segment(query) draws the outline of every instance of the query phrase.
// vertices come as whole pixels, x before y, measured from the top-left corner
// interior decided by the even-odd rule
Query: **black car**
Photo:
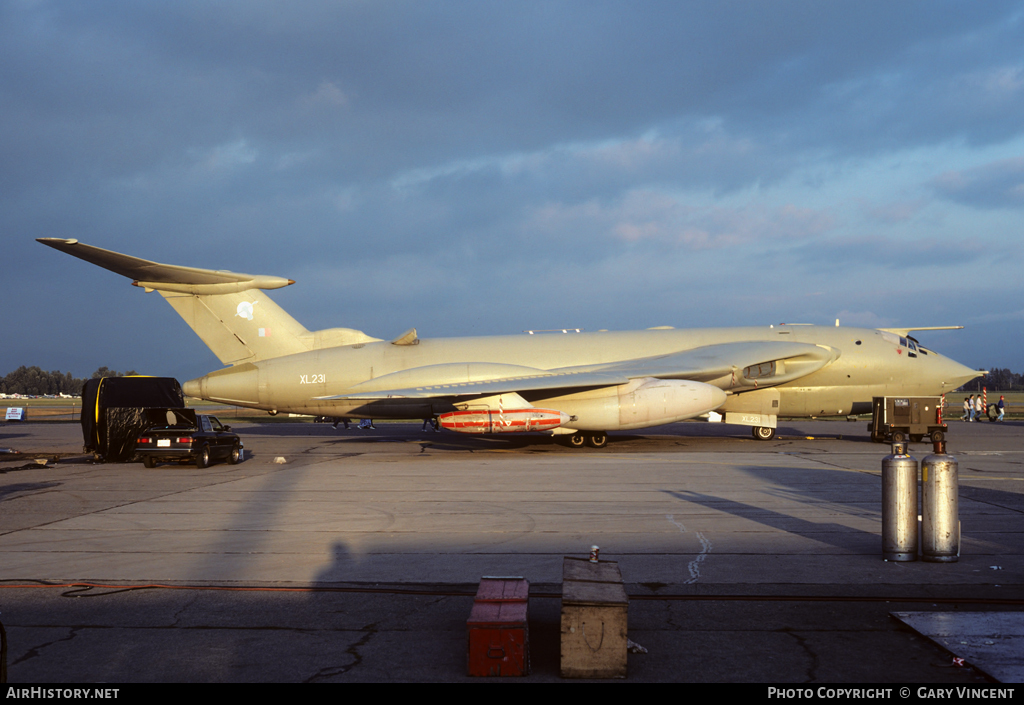
[[[151,427],[137,438],[136,455],[142,458],[145,467],[152,468],[159,462],[178,461],[193,461],[199,469],[208,467],[212,461],[219,459],[225,460],[230,464],[236,464],[242,459],[243,447],[239,436],[232,431],[230,426],[222,425],[215,416],[183,413],[179,409],[175,419],[168,416],[169,425]]]

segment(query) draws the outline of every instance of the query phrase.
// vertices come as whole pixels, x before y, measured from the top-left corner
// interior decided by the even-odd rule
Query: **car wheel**
[[[944,433],[939,430],[934,430],[930,435],[930,440],[933,442],[939,442],[944,440]]]
[[[242,448],[236,443],[232,448],[230,453],[228,457],[228,464],[234,465],[240,462],[242,458]]]
[[[144,467],[148,469],[153,469],[156,465],[156,460],[151,456],[145,456],[143,460]]]
[[[196,455],[196,467],[199,469],[204,469],[210,466],[210,456],[209,447],[206,445],[201,446]]]
[[[753,437],[758,440],[765,441],[772,440],[776,434],[776,429],[768,427],[752,427],[752,433]]]

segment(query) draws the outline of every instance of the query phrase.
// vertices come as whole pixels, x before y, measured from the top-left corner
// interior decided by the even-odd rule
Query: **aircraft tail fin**
[[[222,294],[195,295],[158,289],[159,292],[224,364],[236,364],[261,360],[311,350],[312,334],[261,291],[254,289]]]
[[[243,274],[222,270],[211,270],[162,264],[114,252],[69,239],[38,238],[41,243],[132,279],[134,284],[148,291],[158,291],[225,365],[252,362],[310,350],[325,346],[377,340],[358,331],[344,329],[310,332],[275,303],[263,290],[280,288],[292,284],[294,280],[271,276]]]

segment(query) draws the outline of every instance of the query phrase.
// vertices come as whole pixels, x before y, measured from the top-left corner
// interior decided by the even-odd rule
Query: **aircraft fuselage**
[[[230,367],[186,383],[184,389],[189,396],[266,410],[319,415],[383,418],[422,418],[456,408],[451,402],[425,398],[397,398],[374,400],[324,399],[373,390],[373,380],[389,375],[385,388],[450,386],[496,376],[508,365],[508,376],[565,367],[594,368],[630,359],[654,357],[707,346],[742,341],[789,341],[814,345],[830,352],[834,359],[816,371],[786,384],[771,386],[771,377],[755,388],[735,386],[735,373],[705,381],[728,394],[719,411],[796,417],[842,415],[868,412],[872,396],[937,395],[953,390],[978,374],[955,361],[873,328],[785,326],[708,329],[663,329],[621,332],[519,334],[508,336],[424,339],[410,346],[381,341],[311,351]],[[558,409],[579,418],[575,428],[609,430],[606,418],[589,422],[595,401],[611,394],[606,388],[587,390],[537,390],[522,394],[533,406]],[[732,417],[733,422],[758,425],[757,421]]]

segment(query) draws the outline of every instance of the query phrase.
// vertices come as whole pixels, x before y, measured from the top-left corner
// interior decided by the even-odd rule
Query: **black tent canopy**
[[[81,422],[85,449],[106,460],[115,462],[129,460],[134,454],[135,440],[139,433],[156,424],[165,423],[167,410],[182,410],[188,413],[175,412],[184,422],[188,416],[194,423],[194,412],[184,409],[184,397],[179,383],[175,378],[139,376],[92,378],[83,385]]]

